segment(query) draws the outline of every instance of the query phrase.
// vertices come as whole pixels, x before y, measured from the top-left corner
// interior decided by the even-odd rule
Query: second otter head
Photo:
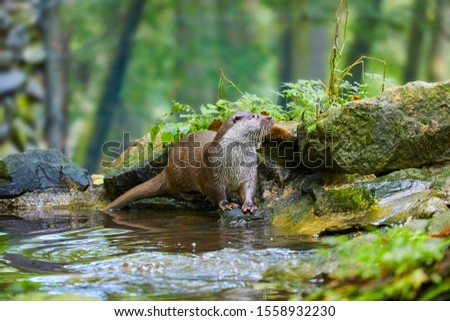
[[[223,123],[218,132],[215,139],[216,141],[221,140],[231,140],[241,142],[261,142],[266,135],[269,134],[274,122],[273,118],[269,116],[260,115],[248,112],[237,112],[232,115]]]

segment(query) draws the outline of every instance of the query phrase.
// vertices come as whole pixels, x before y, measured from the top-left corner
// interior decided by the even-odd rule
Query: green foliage
[[[322,298],[336,300],[348,299],[365,300],[384,300],[388,299],[403,300],[417,299],[434,293],[441,293],[445,290],[450,292],[450,284],[441,281],[449,275],[441,275],[436,265],[443,259],[450,243],[450,239],[439,239],[433,238],[422,232],[413,232],[405,228],[394,228],[384,232],[378,231],[374,233],[348,240],[349,238],[335,239],[336,248],[326,251],[334,251],[339,261],[338,268],[329,275],[332,280],[329,287],[320,290],[312,296],[313,299]]]
[[[327,95],[321,83],[322,82],[311,80],[300,80],[296,83],[283,83],[284,89],[280,96],[286,99],[286,106],[293,119],[299,119],[303,116],[308,119],[316,117],[323,108],[322,107]]]
[[[158,134],[161,134],[161,140],[163,143],[176,142],[183,136],[188,135],[186,134],[200,130],[207,129],[212,121],[221,114],[230,114],[233,112],[223,102],[219,101],[221,107],[210,104],[205,105],[207,106],[201,106],[201,112],[197,113],[191,106],[172,101],[171,112],[163,115],[160,122],[150,127],[151,140],[155,141]],[[175,116],[185,121],[171,121],[174,117]]]
[[[285,108],[268,98],[263,98],[254,94],[244,93],[234,88],[241,93],[241,97],[235,101],[220,99],[214,104],[208,104],[200,106],[200,113],[190,106],[172,100],[171,112],[163,115],[160,122],[150,127],[150,134],[153,142],[160,133],[162,143],[176,142],[181,137],[195,131],[207,129],[214,120],[224,120],[235,112],[244,110],[259,114],[269,114],[277,121],[304,121],[309,130],[314,129],[317,117],[323,112],[333,107],[337,107],[351,100],[367,97],[367,84],[352,83],[346,80],[342,81],[338,97],[331,98],[324,85],[320,81],[308,80],[299,80],[295,83],[283,83],[283,91],[275,93],[277,97],[286,102]],[[173,119],[180,119],[183,121],[177,121]]]
[[[361,84],[356,83],[352,84],[345,79],[352,76],[351,71],[355,66],[362,65],[362,75],[364,78],[365,74],[364,68],[366,60],[372,60],[381,63],[383,66],[383,80],[381,84],[381,90],[383,93],[385,86],[387,63],[383,60],[377,58],[366,56],[362,56],[348,66],[342,69],[339,66],[343,56],[347,34],[348,18],[349,14],[347,1],[343,0],[340,0],[335,19],[335,28],[334,41],[331,52],[330,63],[330,71],[329,82],[327,88],[327,93],[332,105],[342,103],[341,99],[347,94],[352,95],[361,89]]]

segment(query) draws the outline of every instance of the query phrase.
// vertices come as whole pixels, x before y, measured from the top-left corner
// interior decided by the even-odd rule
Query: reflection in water
[[[258,224],[253,224],[248,227],[230,227],[219,223],[218,218],[202,214],[193,213],[157,212],[140,212],[120,212],[111,214],[113,222],[121,227],[127,227],[134,230],[130,237],[135,237],[137,242],[144,240],[152,244],[157,243],[156,248],[166,251],[186,252],[195,252],[212,251],[227,248],[235,248],[247,250],[277,247],[301,250],[302,249],[310,249],[312,244],[318,242],[313,239],[299,239],[299,236],[282,229],[277,229],[262,221]]]
[[[218,218],[194,213],[168,212],[120,212],[108,215],[98,212],[86,212],[74,213],[62,211],[41,213],[23,212],[0,216],[0,231],[7,236],[4,247],[0,242],[0,262],[19,271],[34,272],[27,280],[39,284],[39,290],[51,293],[75,293],[104,300],[139,299],[201,300],[222,299],[240,300],[249,299],[283,299],[286,294],[283,289],[270,288],[258,289],[258,283],[267,269],[281,262],[300,259],[308,255],[317,244],[315,240],[301,238],[263,222],[242,228],[229,227],[218,222]]]

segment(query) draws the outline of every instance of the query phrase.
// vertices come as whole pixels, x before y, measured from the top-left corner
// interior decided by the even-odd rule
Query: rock
[[[228,226],[235,227],[243,227],[248,225],[249,223],[268,220],[272,215],[272,210],[257,210],[253,213],[243,213],[239,207],[234,209],[224,211],[220,210],[215,211],[220,215],[220,222]]]
[[[148,134],[137,141],[132,143],[130,147],[125,150],[116,160],[108,164],[104,179],[104,184],[106,195],[109,199],[114,199],[130,189],[150,179],[162,171],[167,162],[168,150],[160,145],[153,146]]]
[[[5,44],[8,48],[16,49],[24,47],[28,44],[30,37],[27,29],[25,25],[21,24],[17,24],[10,30],[7,36]]]
[[[377,174],[403,169],[433,164],[450,160],[450,81],[429,84],[419,81],[390,89],[375,98],[365,99],[349,102],[341,108],[330,110],[321,116],[317,122],[316,128],[308,136],[308,140],[302,142],[304,150],[308,157],[304,157],[308,166],[325,168],[331,171],[337,171],[346,173]]]
[[[405,224],[405,228],[410,231],[413,232],[422,232],[426,233],[430,224],[430,220],[426,219],[415,219]]]
[[[44,191],[53,190],[57,191],[84,190],[91,184],[86,170],[82,169],[72,162],[64,155],[60,152],[55,150],[32,150],[24,153],[10,155],[0,161],[0,198],[9,198],[16,197],[28,192]]]
[[[199,197],[192,200],[191,201],[176,199],[168,197],[156,197],[154,198],[144,199],[135,202],[129,205],[129,210],[166,210],[170,211],[175,210],[191,211],[202,212],[208,212],[216,210],[212,203],[203,197]]]
[[[104,175],[94,174],[91,175],[91,180],[93,184],[93,185],[98,186],[104,185]]]
[[[291,190],[287,195],[269,196],[263,207],[274,208],[273,225],[295,229],[298,233],[312,235],[317,234],[342,232],[358,229],[367,229],[374,226],[393,225],[403,224],[414,219],[429,219],[448,210],[448,202],[445,194],[438,192],[450,188],[448,181],[450,174],[450,163],[440,165],[438,168],[407,169],[398,171],[380,177],[329,173],[324,172],[299,176],[284,187],[284,191]],[[432,175],[438,171],[442,174],[437,176]]]
[[[441,163],[443,164],[438,164],[430,167],[429,169],[430,175],[433,179],[433,189],[436,191],[440,198],[444,200],[449,207],[450,205],[450,165],[447,163]]]
[[[92,187],[92,186],[83,191],[74,189],[57,190],[53,189],[44,191],[39,191],[29,192],[14,198],[0,198],[0,217],[2,212],[21,217],[24,215],[24,211],[33,210],[29,216],[39,217],[39,213],[35,210],[64,210],[75,211],[77,212],[83,210],[98,210],[104,207],[107,203],[107,201],[104,197],[104,190],[100,187]]]
[[[16,69],[14,69],[4,72],[0,72],[0,95],[4,95],[5,94],[16,90],[24,83],[26,78],[25,74],[21,71]]]
[[[437,236],[446,237],[450,236],[450,210],[446,210],[436,214],[430,221],[429,225],[428,226],[428,232],[433,236]]]

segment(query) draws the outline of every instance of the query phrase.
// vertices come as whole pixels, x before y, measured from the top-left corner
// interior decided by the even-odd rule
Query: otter
[[[239,207],[236,203],[228,201],[228,194],[238,192],[243,202],[241,208],[243,212],[254,212],[257,208],[253,203],[253,198],[256,190],[257,170],[257,149],[274,124],[272,117],[259,115],[248,112],[239,112],[230,116],[221,126],[217,132],[208,130],[200,131],[190,134],[175,144],[169,155],[168,164],[160,174],[126,192],[104,208],[104,211],[119,210],[134,201],[145,198],[168,195],[178,198],[188,198],[190,192],[199,192],[204,195],[216,206],[223,210],[227,210]]]

